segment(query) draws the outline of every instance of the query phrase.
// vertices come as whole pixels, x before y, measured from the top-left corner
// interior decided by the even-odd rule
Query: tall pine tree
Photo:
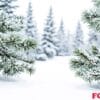
[[[74,49],[81,48],[82,48],[84,43],[84,39],[83,34],[84,36],[83,32],[80,22],[78,22],[77,25],[75,34],[73,42],[73,45]]]
[[[28,5],[28,10],[27,14],[26,23],[25,33],[29,38],[30,36],[33,40],[37,41],[38,44],[37,31],[36,23],[33,19],[33,13],[31,0]],[[27,52],[27,56],[30,58],[31,56],[34,60],[35,59],[36,53],[36,49],[33,50],[33,49],[29,51],[25,51]]]
[[[64,23],[62,19],[60,25],[58,32],[57,31],[58,39],[58,44],[57,42],[58,46],[58,55],[63,56],[69,55],[69,33],[65,33],[64,27]]]
[[[47,56],[51,58],[52,57],[56,55],[57,53],[57,45],[56,47],[57,39],[57,35],[55,31],[54,20],[53,19],[53,15],[52,8],[50,8],[48,17],[47,18],[46,23],[44,28],[44,32],[42,40],[42,47],[44,52]]]
[[[33,37],[34,40],[37,40],[37,30],[36,23],[33,19],[33,15],[32,4],[33,3],[29,2],[27,15],[26,24],[26,28],[25,32],[27,36],[29,36]]]

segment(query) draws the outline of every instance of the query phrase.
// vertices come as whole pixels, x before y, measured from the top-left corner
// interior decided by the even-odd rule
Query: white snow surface
[[[69,65],[69,61],[70,57],[55,57],[54,59],[50,59],[47,61],[37,61],[34,66],[36,69],[35,73],[30,77],[29,75],[24,74],[19,76],[19,77],[17,76],[12,79],[13,78],[8,78],[0,77],[0,100],[92,100],[92,93],[95,92],[99,92],[100,87],[98,90],[96,87],[94,88],[90,86],[82,80],[79,78],[75,77],[74,72],[70,70]]]

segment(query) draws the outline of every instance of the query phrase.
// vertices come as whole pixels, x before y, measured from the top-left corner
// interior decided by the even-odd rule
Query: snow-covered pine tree
[[[34,41],[35,40],[38,44],[38,39],[39,41],[38,37],[39,38],[37,34],[37,28],[35,20],[33,18],[33,14],[32,3],[33,2],[29,1],[27,14],[26,23],[25,33],[28,37],[32,37]],[[29,51],[25,51],[27,52],[27,56],[30,58],[31,56],[34,60],[36,58],[37,52],[37,48],[35,49],[33,51],[33,49],[28,52]]]
[[[100,82],[100,49],[97,47],[93,46],[90,44],[91,45],[91,49],[89,48],[90,49],[86,48],[85,50],[80,49],[82,50],[76,50],[75,53],[76,57],[71,60],[71,68],[75,71],[76,75],[77,75],[86,81],[90,83],[95,81],[96,82]],[[93,0],[94,4],[94,8],[87,11],[84,11],[83,16],[83,18],[84,22],[88,24],[90,28],[94,30],[95,33],[96,31],[96,34],[100,34],[99,31],[100,33],[100,0]]]
[[[64,27],[64,23],[62,19],[60,25],[58,32],[57,31],[58,35],[57,33],[58,39],[58,44],[57,42],[58,46],[58,54],[56,55],[60,56],[64,56],[69,55],[69,33],[65,33]]]
[[[33,37],[34,40],[37,40],[37,30],[36,23],[33,19],[33,15],[32,4],[33,3],[29,2],[27,15],[26,22],[26,27],[25,32],[27,36],[29,36]]]
[[[58,49],[56,45],[57,43],[57,35],[55,31],[54,20],[53,19],[53,15],[52,8],[50,8],[49,15],[48,15],[46,23],[44,29],[44,33],[42,39],[42,44],[41,45],[45,54],[50,58],[54,57],[57,53],[57,49]]]
[[[18,19],[21,17],[15,15],[12,17],[7,16],[7,12],[6,11],[2,11],[1,13],[0,11],[0,32],[3,32],[1,33],[0,34],[0,74],[9,75],[7,76],[12,76],[18,74],[22,72],[26,72],[26,71],[30,73],[31,74],[34,70],[34,69],[33,65],[34,61],[35,60],[30,58],[30,59],[25,56],[25,52],[31,49],[35,49],[36,47],[36,42],[30,37],[25,37],[25,35],[22,35],[18,33],[12,32],[15,31],[19,31],[16,29],[21,29],[20,24],[18,20],[15,19],[19,18]],[[1,8],[1,10],[5,9],[3,7],[5,6],[0,6]],[[8,33],[6,32],[11,32],[8,34],[1,34],[4,33]],[[8,0],[0,0],[5,2]],[[9,3],[11,3],[10,0]]]
[[[83,34],[84,36],[83,31],[81,25],[80,21],[79,23],[78,21],[75,34],[73,41],[73,48],[74,50],[78,48],[82,48],[84,44],[84,39]]]
[[[9,32],[13,31],[11,32],[17,31],[21,31],[19,30],[23,29],[23,17],[21,16],[15,15],[15,12],[14,11],[17,6],[13,4],[16,3],[14,2],[18,0],[0,0],[0,32],[4,33],[7,32],[11,31]]]

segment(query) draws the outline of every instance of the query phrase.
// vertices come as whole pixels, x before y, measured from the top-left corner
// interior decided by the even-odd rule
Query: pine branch
[[[1,56],[5,56],[9,58],[13,57],[14,58],[18,60],[19,60],[29,63],[34,63],[34,60],[30,60],[32,61],[25,59],[24,59],[20,56],[17,55],[6,47],[2,45],[1,44],[0,50],[0,54]]]
[[[100,76],[100,73],[92,73],[89,75],[96,76],[94,77]]]
[[[88,56],[83,53],[83,52],[78,49],[74,51],[75,55],[83,59],[90,61]]]
[[[92,51],[93,55],[98,55],[99,54],[99,50],[94,46],[92,46]]]

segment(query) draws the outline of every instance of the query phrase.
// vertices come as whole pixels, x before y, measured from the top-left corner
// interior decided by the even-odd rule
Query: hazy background
[[[75,28],[77,21],[81,19],[81,13],[86,9],[90,8],[91,4],[91,0],[23,0],[19,0],[18,5],[21,7],[18,9],[18,13],[19,13],[26,16],[26,15],[28,4],[29,1],[32,1],[33,9],[33,16],[37,23],[38,31],[41,32],[42,32],[44,24],[48,14],[48,9],[49,11],[50,6],[52,6],[54,15],[55,25],[57,27],[58,27],[61,19],[63,19],[65,24],[65,29],[66,31],[69,30],[72,32],[74,32],[76,27]],[[86,29],[83,31],[87,31]],[[85,26],[84,28],[86,28]]]

